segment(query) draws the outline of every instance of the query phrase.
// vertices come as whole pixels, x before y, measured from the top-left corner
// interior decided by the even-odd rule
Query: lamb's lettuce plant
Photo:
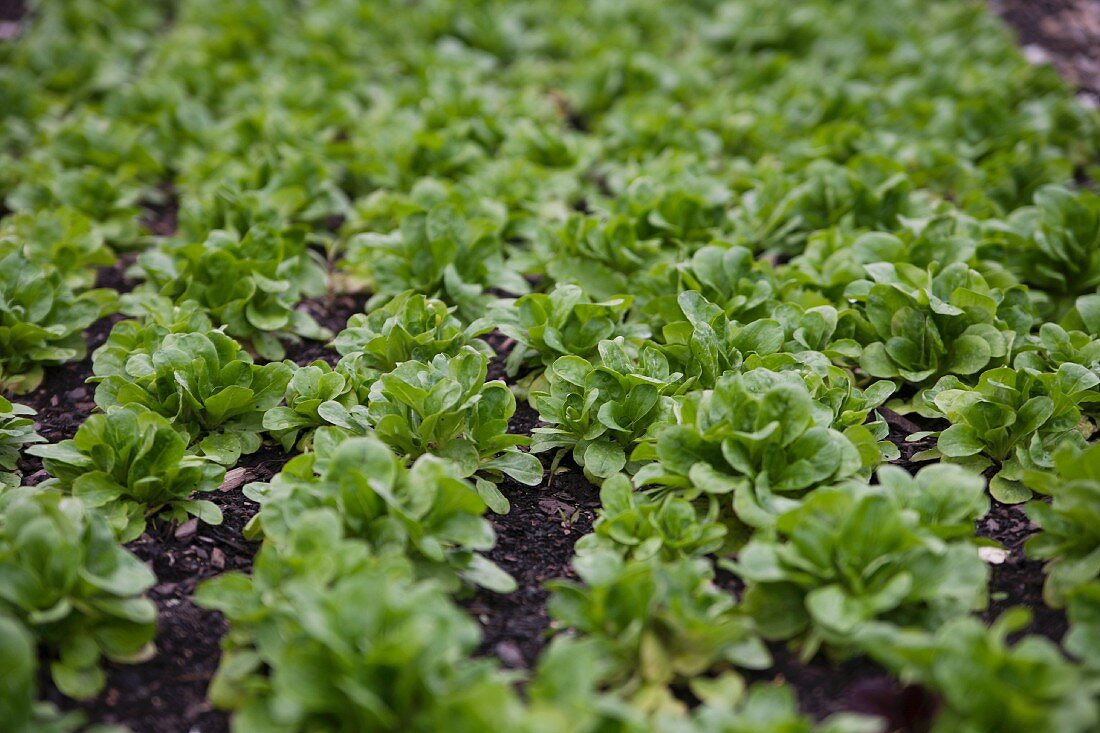
[[[366,415],[377,437],[411,460],[428,453],[446,458],[460,477],[478,476],[498,481],[505,475],[527,485],[536,485],[542,480],[542,465],[535,456],[518,450],[518,446],[530,444],[528,437],[508,433],[509,421],[516,409],[515,397],[505,384],[498,380],[486,382],[488,359],[473,347],[465,346],[453,357],[439,355],[429,362],[407,361],[380,377],[371,388]]]
[[[447,730],[475,731],[518,726],[522,710],[510,679],[487,660],[470,658],[480,639],[476,622],[454,604],[434,582],[418,580],[408,562],[398,554],[375,554],[367,544],[344,536],[343,521],[336,511],[317,508],[302,513],[284,543],[266,544],[257,557],[252,576],[231,571],[201,585],[196,602],[224,613],[231,624],[222,660],[209,692],[216,706],[234,711],[235,731],[280,731],[305,733],[332,726],[370,731]]]
[[[449,462],[431,455],[422,456],[409,467],[375,437],[351,437],[333,428],[322,428],[317,434],[313,452],[296,457],[269,483],[254,483],[246,487],[246,495],[261,504],[261,510],[249,528],[252,533],[262,532],[267,541],[282,545],[289,543],[303,516],[320,507],[330,508],[341,518],[349,537],[362,539],[376,552],[397,551],[411,558],[421,575],[433,577],[453,588],[457,579],[505,593],[516,588],[513,579],[481,553],[494,547],[495,534],[484,514],[488,506],[476,487],[456,476]]]
[[[0,389],[20,394],[34,390],[43,380],[43,367],[57,365],[83,358],[87,348],[81,332],[96,320],[114,309],[117,299],[115,292],[104,289],[75,292],[64,280],[63,274],[52,266],[33,262],[4,242],[0,242]]]
[[[154,516],[178,522],[194,515],[208,524],[221,524],[223,514],[213,502],[194,495],[218,489],[226,469],[207,458],[187,453],[188,439],[176,429],[168,419],[135,402],[104,414],[94,414],[83,422],[73,439],[33,448],[30,452],[43,459],[43,466],[54,479],[46,483],[78,498],[86,505],[102,511],[121,542],[133,541],[145,531],[147,519]]]
[[[506,361],[508,373],[515,376],[523,367],[550,366],[559,356],[570,355],[586,358],[596,356],[600,342],[620,336],[630,340],[646,338],[650,333],[645,326],[624,320],[633,300],[629,297],[622,296],[604,301],[593,302],[579,286],[559,285],[548,293],[531,293],[513,301],[500,301],[491,315],[497,319],[499,330],[517,342]]]
[[[657,556],[669,561],[687,557],[702,557],[720,550],[726,542],[727,527],[718,520],[719,508],[717,498],[710,497],[704,513],[695,504],[674,495],[659,497],[647,492],[636,491],[629,478],[621,473],[604,480],[600,490],[600,508],[591,533],[580,538],[574,547],[578,555],[610,548],[637,560]]]
[[[681,491],[690,499],[703,494],[732,494],[732,509],[741,521],[753,527],[771,527],[777,515],[796,505],[798,496],[807,490],[866,473],[857,445],[831,426],[834,420],[833,409],[815,399],[799,374],[758,368],[742,373],[731,373],[719,379],[715,388],[688,393],[676,406],[673,423],[659,431],[654,441],[640,445],[634,456],[657,459],[637,472],[636,481],[642,486],[653,483]]]
[[[857,332],[864,345],[859,361],[861,369],[872,377],[901,380],[917,386],[928,386],[944,375],[968,376],[979,374],[986,368],[1003,364],[1030,329],[1034,317],[1025,290],[1019,286],[1006,289],[991,287],[980,274],[963,263],[952,264],[938,270],[918,268],[909,264],[884,262],[864,266],[870,279],[853,282],[846,290],[846,297],[856,302],[865,323]]]
[[[261,445],[264,413],[279,403],[293,374],[291,363],[275,362],[257,366],[235,340],[219,331],[165,334],[157,349],[148,354],[137,354],[125,362],[124,373],[101,377],[95,393],[96,404],[105,409],[132,404],[141,405],[165,417],[187,436],[199,452],[224,465],[234,465],[241,454],[254,453]]]
[[[1026,508],[1029,518],[1038,525],[1040,531],[1028,538],[1024,547],[1028,557],[1045,561],[1047,577],[1044,586],[1044,600],[1052,607],[1062,607],[1075,589],[1100,578],[1100,504],[1100,446],[1094,445],[1082,451],[1066,444],[1054,452],[1054,465],[1050,471],[1026,471],[1022,479],[1029,488],[1050,499],[1049,503],[1040,499],[1030,502]]]
[[[0,492],[0,597],[0,616],[6,615],[20,621],[49,653],[52,680],[65,695],[83,700],[93,696],[103,688],[106,676],[100,666],[101,657],[124,662],[146,658],[152,651],[156,612],[152,602],[140,596],[156,582],[152,573],[141,561],[119,545],[105,520],[79,500],[50,489],[24,487]]]
[[[303,310],[295,308],[304,297],[324,295],[327,285],[326,270],[307,247],[305,231],[299,228],[283,230],[269,224],[257,224],[241,234],[231,230],[219,230],[211,233],[206,240],[142,253],[139,262],[148,282],[149,292],[164,295],[177,302],[192,300],[200,304],[217,324],[224,327],[229,335],[249,342],[258,354],[272,360],[282,359],[286,351],[279,339],[304,338],[318,340],[330,338],[332,334]]]
[[[1100,714],[1095,701],[1095,680],[1089,679],[1083,671],[1068,660],[1055,643],[1045,637],[1029,635],[1011,645],[1008,639],[1028,625],[1030,614],[1024,609],[1009,609],[989,627],[976,618],[963,617],[950,620],[933,633],[922,632],[897,633],[896,629],[880,628],[868,629],[865,636],[867,650],[903,678],[924,684],[942,698],[942,708],[933,726],[933,733],[980,733],[986,731],[1021,733],[1037,730],[1054,730],[1081,733],[1095,729],[1100,722]]]
[[[748,583],[743,604],[764,636],[775,639],[799,638],[804,660],[814,656],[822,644],[849,653],[860,648],[859,631],[872,620],[933,630],[945,621],[985,607],[988,568],[969,539],[972,523],[988,509],[983,480],[957,466],[930,466],[913,477],[896,467],[881,468],[878,487],[854,482],[815,490],[798,506],[777,518],[774,534],[755,536],[728,566]]]
[[[599,360],[589,361],[576,356],[560,356],[545,372],[546,391],[534,391],[531,397],[541,419],[549,426],[534,428],[532,452],[541,452],[554,449],[569,450],[576,463],[597,480],[609,477],[624,469],[631,451],[653,426],[662,424],[671,411],[670,396],[684,388],[683,374],[671,371],[667,360],[657,348],[645,345],[633,359],[621,340],[599,342]]]
[[[20,480],[18,465],[21,451],[27,446],[45,441],[42,437],[36,433],[34,419],[35,411],[27,406],[12,402],[0,395],[0,490],[18,485]]]
[[[463,346],[472,346],[488,356],[493,356],[490,347],[479,338],[491,329],[491,325],[485,321],[465,327],[453,313],[454,308],[440,300],[412,291],[406,291],[394,297],[383,305],[368,312],[351,316],[345,329],[338,334],[333,344],[337,351],[344,356],[363,354],[364,365],[376,369],[380,373],[389,372],[405,361],[429,361],[437,355],[455,356]]]
[[[620,690],[645,709],[656,710],[675,705],[670,686],[705,673],[729,670],[732,666],[753,669],[765,668],[771,664],[770,654],[754,633],[752,624],[736,606],[733,597],[717,588],[713,582],[713,568],[708,560],[695,558],[666,561],[655,556],[645,560],[629,560],[606,548],[576,557],[573,566],[582,582],[559,580],[551,583],[550,616],[562,626],[582,636],[598,640],[603,658],[611,662],[605,683]]]
[[[980,470],[996,463],[1000,468],[989,484],[994,497],[1005,503],[1017,503],[1030,497],[1030,490],[1020,482],[1025,469],[1052,466],[1052,452],[1065,443],[1083,447],[1085,435],[1092,430],[1089,424],[1082,424],[1082,405],[1100,400],[1096,387],[1100,384],[1100,376],[1076,363],[1064,363],[1054,372],[1037,373],[1028,369],[997,368],[983,372],[976,385],[971,387],[950,376],[936,385],[932,400],[936,408],[953,424],[938,434],[936,448],[919,457],[925,458],[942,457],[948,461],[961,462]]]

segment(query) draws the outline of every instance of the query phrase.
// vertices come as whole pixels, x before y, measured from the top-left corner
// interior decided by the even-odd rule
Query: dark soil
[[[1095,102],[1100,104],[1100,0],[993,0],[991,5],[1017,32],[1021,42],[1036,61],[1049,61],[1061,75]]]
[[[575,577],[570,565],[573,555],[573,547],[578,538],[590,532],[599,502],[598,492],[578,471],[559,474],[542,486],[529,488],[508,479],[501,487],[512,506],[507,515],[489,515],[497,535],[497,545],[488,555],[515,578],[519,587],[513,594],[501,595],[480,589],[465,605],[482,626],[483,637],[478,653],[482,655],[496,655],[507,668],[530,668],[547,640],[550,623],[546,607],[549,594],[543,584],[550,579]],[[520,405],[511,424],[511,432],[528,434],[537,422],[537,415],[528,405]]]

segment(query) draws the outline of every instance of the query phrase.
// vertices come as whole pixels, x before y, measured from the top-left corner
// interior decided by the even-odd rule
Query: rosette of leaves
[[[814,161],[799,171],[773,170],[762,171],[766,178],[753,189],[752,196],[743,196],[731,215],[736,235],[755,249],[779,252],[798,252],[803,248],[810,233],[833,227],[895,229],[903,216],[910,215],[910,181],[899,164],[893,161],[880,160],[877,166],[856,170],[857,157],[850,168],[825,159]]]
[[[211,525],[221,524],[221,510],[210,501],[193,498],[195,494],[218,489],[226,470],[209,459],[187,453],[188,441],[167,419],[139,404],[131,404],[104,414],[93,414],[83,422],[73,439],[34,448],[29,452],[42,458],[44,467],[54,479],[47,484],[81,499],[85,505],[100,510],[108,520],[121,542],[133,541],[145,531],[147,518],[155,516],[179,523],[192,515]]]
[[[349,536],[365,540],[375,552],[397,551],[411,558],[421,575],[434,577],[452,587],[456,579],[504,593],[515,589],[514,579],[481,554],[495,546],[495,533],[484,515],[488,505],[471,483],[456,477],[450,463],[434,456],[422,456],[409,467],[384,444],[373,437],[350,437],[327,428],[317,433],[313,452],[296,457],[269,483],[248,484],[244,493],[262,506],[257,520],[248,527],[251,533],[261,530],[269,542],[288,544],[302,518],[311,510],[325,506],[338,512]]]
[[[1013,366],[1037,372],[1054,372],[1063,364],[1069,363],[1079,365],[1100,375],[1100,340],[1079,330],[1067,330],[1054,323],[1043,323],[1037,334],[1030,335],[1014,359]]]
[[[733,494],[733,511],[744,524],[756,527],[770,526],[777,515],[797,504],[795,496],[810,489],[862,474],[864,469],[858,447],[831,426],[835,417],[830,407],[815,400],[799,374],[758,368],[743,373],[730,373],[719,379],[714,389],[689,393],[678,403],[673,423],[658,432],[655,440],[640,447],[635,455],[653,456],[657,461],[641,469],[635,477],[639,486],[653,483],[686,492],[687,499],[706,494]]]
[[[1082,669],[1066,658],[1055,643],[1044,637],[1029,634],[1011,646],[1007,640],[1027,627],[1031,616],[1025,609],[1009,609],[989,627],[977,618],[962,617],[950,620],[932,634],[921,632],[900,634],[889,628],[868,629],[866,649],[903,678],[925,685],[941,697],[942,705],[931,733],[982,733],[989,731],[1020,733],[1043,730],[1085,733],[1100,725],[1100,716],[1095,701],[1095,684],[1086,677]]]
[[[1024,469],[1051,467],[1053,451],[1065,442],[1083,447],[1084,438],[1080,428],[1082,420],[1081,404],[1100,401],[1100,394],[1095,388],[1100,382],[1100,376],[1078,364],[1064,363],[1054,372],[1038,373],[1030,370],[1001,367],[984,372],[972,388],[953,378],[945,378],[935,388],[932,403],[953,424],[938,434],[936,449],[917,456],[921,458],[943,457],[947,461],[964,463],[979,470],[995,464],[1000,468],[990,482],[992,496],[1005,503],[1017,503],[1028,499],[1032,493],[1020,481]]]
[[[488,660],[471,658],[480,638],[477,623],[454,604],[434,582],[417,580],[406,559],[394,554],[378,555],[364,543],[343,537],[342,520],[336,512],[316,508],[303,514],[285,544],[265,544],[257,557],[253,574],[226,573],[200,585],[196,600],[202,606],[223,612],[231,624],[221,663],[209,693],[216,706],[234,711],[233,728],[239,731],[278,731],[306,733],[332,727],[374,731],[487,730],[500,725],[514,729],[520,722],[521,709],[510,679]]]
[[[652,346],[643,347],[636,358],[631,358],[620,339],[599,343],[599,362],[594,363],[575,356],[564,356],[556,360],[545,372],[546,392],[534,391],[531,396],[541,420],[550,425],[533,430],[532,452],[542,452],[554,449],[569,449],[576,463],[594,480],[606,479],[624,469],[632,449],[653,426],[662,422],[671,411],[668,396],[682,390],[682,374],[671,371],[663,354]]]
[[[126,362],[124,374],[112,374],[100,379],[95,395],[96,404],[104,409],[133,404],[139,404],[163,416],[188,436],[199,452],[224,465],[233,465],[241,455],[254,452],[260,448],[263,414],[281,401],[294,370],[290,364],[277,362],[257,366],[236,341],[218,330],[205,333],[168,333],[152,354],[136,354]]]
[[[860,629],[872,621],[929,629],[985,606],[988,569],[970,540],[973,522],[988,510],[983,479],[957,466],[928,466],[914,477],[894,466],[880,469],[878,487],[854,482],[816,490],[776,520],[774,534],[756,535],[728,567],[748,583],[743,608],[753,616],[762,635],[772,639],[799,638],[803,659],[811,659],[823,643],[844,652],[858,648]]]
[[[454,309],[442,301],[413,291],[407,291],[398,295],[382,306],[365,313],[351,316],[345,329],[338,334],[332,344],[342,356],[359,355],[364,365],[382,372],[390,371],[405,361],[429,361],[438,355],[455,356],[462,347],[470,345],[491,358],[492,352],[489,346],[478,337],[492,329],[485,321],[466,326],[453,315]]]
[[[758,259],[745,247],[723,243],[717,243],[699,248],[689,260],[678,267],[681,291],[697,291],[706,300],[719,306],[728,317],[746,323],[769,317],[779,295],[781,285],[772,267],[766,260]]]
[[[49,489],[24,487],[0,493],[0,594],[0,616],[7,615],[25,625],[40,646],[46,649],[53,681],[64,694],[81,700],[100,692],[106,679],[99,665],[102,657],[121,662],[136,661],[149,654],[155,630],[155,606],[140,595],[155,583],[154,575],[143,563],[119,545],[105,520],[79,500]]]
[[[57,268],[67,285],[75,288],[89,288],[95,283],[95,267],[115,265],[116,256],[105,244],[102,234],[88,217],[72,208],[59,208],[16,213],[4,218],[0,230],[0,250],[13,245],[30,261],[42,266]]]
[[[880,380],[867,385],[863,388],[858,387],[850,371],[836,366],[822,353],[814,351],[804,351],[793,354],[774,354],[762,358],[750,357],[746,362],[746,367],[757,368],[761,366],[776,371],[793,371],[802,377],[815,401],[828,407],[833,415],[831,426],[845,435],[858,448],[864,467],[873,468],[882,462],[896,460],[900,455],[898,448],[888,439],[889,427],[876,411],[895,391],[897,386],[889,380]]]
[[[638,279],[646,276],[654,266],[668,259],[667,251],[663,256],[659,239],[639,239],[633,218],[620,214],[605,219],[573,213],[560,229],[538,243],[544,246],[545,252],[539,253],[545,261],[546,273],[557,283],[566,283],[578,286],[589,296],[602,300],[610,300],[623,293],[635,292]]]
[[[135,365],[148,358],[160,348],[166,336],[171,333],[209,332],[213,330],[213,325],[201,305],[192,300],[176,304],[164,297],[157,296],[152,298],[142,298],[140,309],[142,320],[124,319],[113,326],[106,342],[92,354],[93,374],[100,378],[115,375],[127,375],[127,363],[136,357]],[[133,303],[124,296],[124,309]]]
[[[1056,608],[1062,607],[1075,589],[1100,578],[1100,446],[1094,445],[1084,450],[1077,450],[1068,445],[1054,452],[1054,465],[1050,471],[1026,471],[1023,477],[1024,483],[1039,494],[1050,497],[1050,502],[1038,500],[1030,502],[1026,508],[1027,516],[1040,527],[1040,531],[1028,538],[1025,547],[1028,557],[1045,561],[1046,578],[1043,595],[1047,604]]]
[[[484,354],[467,345],[454,357],[439,355],[427,363],[408,361],[378,379],[371,388],[366,416],[380,440],[411,460],[428,453],[446,458],[460,477],[480,476],[498,482],[504,474],[528,486],[538,485],[543,475],[542,465],[535,456],[518,450],[518,446],[530,444],[529,437],[508,433],[509,421],[515,411],[515,396],[501,380],[485,381],[489,361]],[[494,493],[493,487],[483,485],[482,490]]]
[[[526,688],[529,718],[535,731],[546,733],[613,731],[617,733],[645,733],[653,731],[691,733],[874,733],[881,730],[881,720],[850,714],[837,714],[818,724],[799,712],[794,689],[780,682],[756,683],[747,688],[737,672],[727,671],[712,677],[700,676],[687,680],[688,690],[700,702],[689,710],[683,702],[666,700],[668,704],[655,711],[630,703],[629,697],[615,689],[601,690],[604,678],[615,671],[616,662],[604,656],[600,638],[559,635],[540,653],[537,670]]]
[[[599,302],[592,302],[579,287],[572,285],[558,285],[548,293],[531,293],[513,301],[499,301],[492,314],[497,321],[499,330],[518,342],[506,360],[507,373],[514,376],[525,366],[541,365],[548,368],[559,356],[572,355],[587,359],[596,356],[599,342],[621,336],[628,340],[644,339],[650,334],[644,325],[623,323],[632,302],[630,297],[623,296]]]
[[[982,256],[1005,263],[1024,283],[1047,294],[1053,300],[1048,307],[1054,317],[1059,318],[1076,296],[1093,292],[1100,286],[1100,195],[1086,189],[1073,190],[1057,185],[1045,185],[1035,192],[1032,205],[1013,211],[1004,222],[995,220],[989,224]]]
[[[1020,287],[1001,289],[990,287],[979,273],[963,263],[955,263],[939,270],[918,268],[908,264],[883,262],[864,266],[871,279],[854,282],[846,291],[846,297],[855,301],[864,321],[858,333],[864,347],[858,364],[871,377],[903,380],[914,385],[926,385],[945,375],[969,376],[1002,362],[1031,328],[1032,314],[1026,291]]]
[[[576,545],[576,554],[583,554],[605,548],[613,549],[629,557],[642,560],[655,556],[668,560],[690,557],[701,557],[718,551],[725,543],[728,528],[718,521],[718,501],[711,497],[705,515],[691,502],[673,495],[656,496],[651,493],[636,491],[627,475],[618,474],[605,480],[600,489],[600,507],[591,533],[579,539]]]
[[[231,230],[212,231],[205,241],[144,252],[138,261],[148,280],[146,288],[178,302],[192,300],[200,304],[217,324],[224,327],[229,336],[249,341],[257,353],[270,360],[282,359],[286,352],[279,338],[295,340],[300,337],[317,340],[329,339],[332,334],[305,312],[294,308],[303,298],[323,295],[328,287],[325,266],[307,246],[306,230],[302,228],[280,228],[271,223],[254,224],[241,235]]]
[[[722,309],[694,291],[686,291],[677,296],[677,315],[670,314],[660,333],[661,349],[674,369],[684,374],[689,383],[710,389],[723,374],[741,367],[746,356],[750,354],[766,355],[781,351],[784,341],[783,326],[777,320],[761,318],[745,325],[730,320]]]
[[[21,404],[14,404],[0,395],[0,490],[17,486],[20,480],[18,461],[24,446],[45,441],[35,431],[33,416],[35,411]]]
[[[359,404],[351,375],[344,370],[342,360],[334,370],[327,362],[319,360],[307,366],[296,368],[286,388],[285,406],[270,407],[263,416],[263,426],[289,452],[297,442],[300,449],[308,448],[314,429],[326,424],[335,425],[358,434],[365,434],[369,429],[365,408]]]
[[[771,665],[770,655],[753,631],[752,624],[736,606],[733,597],[713,585],[713,567],[706,559],[690,558],[666,561],[656,556],[643,560],[625,559],[612,549],[598,549],[574,558],[573,566],[581,582],[554,580],[547,584],[551,591],[549,614],[554,621],[584,638],[595,640],[607,665],[602,685],[620,692],[645,709],[659,709],[674,705],[670,687],[704,674],[726,671],[734,667],[762,669]]]
[[[452,203],[438,203],[426,209],[415,210],[401,218],[399,228],[388,234],[367,233],[353,236],[347,245],[347,264],[353,272],[361,272],[370,282],[376,294],[372,301],[388,299],[409,290],[444,299],[457,307],[464,318],[471,320],[483,314],[488,298],[483,292],[492,286],[520,295],[530,288],[521,276],[510,269],[505,261],[501,234],[504,212],[484,213],[468,216]]]
[[[77,294],[64,281],[62,274],[51,266],[37,264],[0,242],[0,389],[20,394],[32,391],[41,383],[44,367],[81,359],[87,353],[82,331],[99,318],[112,310],[117,296],[112,290],[90,290]]]

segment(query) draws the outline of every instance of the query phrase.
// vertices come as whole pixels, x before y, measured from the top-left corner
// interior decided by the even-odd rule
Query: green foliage
[[[107,413],[92,415],[81,425],[73,439],[32,449],[32,454],[42,457],[44,468],[55,478],[49,484],[77,497],[87,506],[101,510],[122,542],[133,541],[145,531],[147,518],[156,515],[178,523],[192,514],[209,524],[219,524],[223,518],[220,509],[210,501],[191,498],[194,494],[218,489],[226,470],[206,458],[187,454],[188,440],[176,430],[169,420],[139,404],[134,403]]]
[[[702,517],[693,503],[673,495],[661,498],[649,493],[635,491],[628,477],[619,474],[605,480],[600,491],[600,508],[591,533],[579,539],[575,547],[579,555],[605,548],[617,550],[641,561],[656,555],[668,561],[686,557],[701,557],[722,549],[728,529],[717,521],[718,502],[710,498],[708,510]]]
[[[284,349],[278,338],[293,339],[299,337],[321,340],[332,336],[305,312],[294,308],[304,297],[324,295],[326,288],[326,271],[306,247],[306,231],[298,229],[281,230],[269,223],[255,223],[242,234],[232,230],[212,232],[206,241],[179,246],[169,250],[156,250],[144,253],[138,260],[154,291],[177,302],[194,300],[231,336],[249,341],[257,353],[273,361],[284,357]]]
[[[950,461],[960,461],[981,469],[996,461],[1001,467],[989,486],[993,496],[1004,503],[1016,503],[1028,499],[1031,493],[1019,482],[1024,469],[1050,466],[1053,449],[1066,442],[1084,444],[1078,428],[1082,418],[1080,404],[1100,400],[1100,394],[1094,388],[1100,384],[1100,375],[1073,363],[1064,363],[1055,372],[1037,373],[1026,369],[1016,370],[1005,366],[983,372],[974,388],[947,377],[935,387],[933,403],[952,424],[939,434],[935,450],[929,456],[939,455]]]
[[[671,406],[668,395],[682,390],[682,374],[671,372],[667,361],[660,351],[650,346],[643,347],[633,359],[621,340],[599,342],[599,360],[594,363],[577,356],[562,356],[547,368],[545,375],[546,391],[534,391],[531,397],[541,419],[551,426],[534,428],[532,452],[541,452],[557,448],[570,450],[575,461],[591,476],[599,480],[614,475],[626,467],[629,453],[651,428],[667,419]]]
[[[486,382],[488,359],[473,347],[465,346],[453,357],[438,355],[429,362],[407,361],[381,377],[371,388],[366,414],[375,434],[384,442],[411,460],[428,453],[447,458],[459,478],[481,474],[498,481],[504,474],[526,485],[537,485],[542,479],[542,466],[536,457],[518,450],[517,446],[528,444],[528,437],[507,433],[509,421],[515,411],[515,397],[501,380]]]
[[[908,264],[882,262],[864,267],[871,279],[856,281],[847,288],[846,296],[857,302],[864,321],[859,333],[864,345],[859,365],[870,377],[897,378],[916,385],[926,385],[945,375],[969,376],[1001,363],[1031,326],[1032,317],[1026,293],[1022,288],[1001,289],[989,286],[981,274],[962,263],[951,264],[939,270],[918,268]]]
[[[1047,579],[1044,586],[1044,600],[1053,607],[1063,607],[1067,596],[1076,589],[1100,577],[1100,446],[1092,446],[1082,451],[1065,444],[1055,452],[1052,471],[1027,471],[1023,478],[1028,487],[1043,495],[1051,497],[1050,503],[1038,499],[1028,504],[1026,513],[1041,529],[1027,540],[1025,547],[1028,557],[1046,561]]]
[[[491,357],[491,351],[485,342],[477,338],[489,330],[489,326],[484,324],[465,327],[452,313],[453,309],[440,300],[426,297],[414,291],[407,291],[394,297],[381,307],[365,313],[351,316],[345,329],[337,335],[333,345],[341,355],[363,354],[364,365],[381,373],[390,371],[405,361],[430,361],[437,355],[456,356],[462,347],[469,345]]]
[[[509,592],[516,587],[511,577],[479,553],[493,548],[496,534],[483,516],[488,506],[473,486],[454,476],[450,463],[431,455],[422,456],[409,468],[384,444],[374,437],[349,437],[328,427],[317,435],[314,451],[295,458],[268,484],[250,484],[245,493],[262,506],[254,529],[262,528],[264,536],[277,545],[287,545],[305,514],[319,507],[333,508],[351,536],[366,541],[376,552],[399,551],[413,559],[421,575],[432,576],[452,586],[456,578],[501,592]]]
[[[62,273],[50,266],[38,264],[0,242],[0,389],[21,394],[34,390],[42,381],[44,367],[81,359],[87,352],[81,331],[114,308],[115,293],[104,290],[90,290],[77,294],[65,283]]]
[[[45,441],[35,431],[34,421],[32,417],[35,413],[31,408],[10,401],[0,395],[0,490],[17,486],[20,479],[17,463],[24,446]]]
[[[595,303],[576,285],[559,285],[548,293],[531,293],[513,301],[502,301],[491,315],[497,320],[499,330],[518,342],[506,361],[508,373],[515,376],[523,367],[538,364],[548,368],[559,356],[572,355],[587,359],[596,356],[600,342],[620,336],[629,339],[645,338],[650,334],[643,325],[623,323],[632,301],[630,297],[619,297]]]
[[[57,268],[68,285],[75,288],[87,288],[94,284],[95,276],[94,267],[115,264],[115,255],[104,243],[102,234],[88,217],[71,208],[18,213],[3,219],[0,229],[0,252],[12,245],[30,261],[40,266]]]
[[[114,376],[127,377],[129,364],[133,358],[134,376],[141,373],[140,364],[147,361],[161,346],[168,334],[178,334],[213,331],[213,325],[198,303],[187,300],[177,305],[165,298],[142,300],[142,320],[131,319],[120,321],[113,326],[106,342],[93,353],[93,374],[99,378]],[[124,306],[134,304],[124,299]]]
[[[903,677],[926,685],[943,698],[943,707],[932,730],[936,733],[983,733],[988,730],[1018,733],[1040,730],[1054,730],[1078,733],[1094,730],[1100,719],[1094,695],[1095,686],[1065,658],[1054,643],[1043,637],[1027,636],[1010,647],[1006,637],[1028,625],[1028,612],[1016,608],[1005,613],[989,629],[976,618],[960,618],[945,623],[934,635],[923,633],[899,635],[883,628],[868,636],[868,649]]]
[[[687,496],[733,494],[732,507],[740,521],[755,527],[770,527],[777,515],[794,505],[793,495],[846,478],[857,476],[864,470],[857,446],[831,426],[834,418],[831,408],[815,400],[804,382],[795,372],[776,372],[761,367],[742,373],[730,373],[719,379],[714,389],[688,393],[676,407],[675,423],[659,431],[653,447],[657,461],[636,474],[639,486],[654,483],[688,491]]]
[[[16,733],[66,733],[78,729],[80,722],[80,714],[59,715],[49,703],[36,703],[38,683],[36,676],[38,661],[33,637],[19,622],[0,613],[0,667],[5,671],[0,681],[0,719],[5,721],[6,730]]]
[[[561,625],[598,642],[602,657],[608,661],[603,683],[623,691],[645,709],[659,709],[673,704],[669,686],[709,671],[725,669],[732,665],[753,669],[766,668],[772,662],[767,651],[754,634],[751,625],[735,605],[733,597],[713,585],[713,567],[703,558],[665,561],[655,556],[645,560],[625,560],[612,550],[598,550],[576,557],[572,565],[583,583],[561,580],[551,582],[550,616]]]
[[[281,400],[293,373],[292,364],[276,362],[257,366],[236,341],[219,331],[166,334],[154,351],[136,354],[125,362],[124,373],[102,377],[95,393],[96,404],[105,409],[132,404],[141,405],[165,417],[189,437],[201,453],[225,465],[233,465],[241,455],[254,452],[260,448],[263,414]]]
[[[774,535],[756,535],[729,566],[748,583],[743,605],[765,637],[779,639],[800,637],[804,660],[813,657],[822,643],[847,652],[859,648],[861,630],[873,620],[934,630],[946,621],[985,606],[988,569],[968,540],[975,520],[989,510],[982,479],[954,466],[930,466],[913,477],[893,466],[879,470],[879,486],[852,483],[815,490],[797,507],[778,517]]]
[[[117,543],[107,523],[79,500],[49,489],[19,488],[0,493],[0,615],[7,615],[24,624],[38,643],[49,651],[52,680],[65,695],[80,699],[92,697],[102,689],[106,678],[99,665],[102,656],[115,661],[135,661],[150,653],[155,627],[155,607],[140,595],[155,583],[151,570]]]
[[[233,727],[238,733],[309,732],[324,729],[388,731],[483,731],[498,726],[516,726],[521,710],[510,680],[486,660],[470,660],[480,635],[475,621],[449,601],[436,584],[415,580],[409,564],[397,555],[375,556],[364,544],[344,537],[338,513],[316,508],[301,515],[285,544],[267,544],[257,557],[253,574],[227,573],[200,586],[197,603],[223,612],[232,624],[221,663],[209,695],[217,706],[235,711]]]

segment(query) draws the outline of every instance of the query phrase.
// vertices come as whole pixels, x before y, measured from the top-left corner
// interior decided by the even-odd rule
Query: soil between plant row
[[[289,458],[279,447],[267,444],[257,453],[242,458],[221,489],[209,497],[223,510],[224,523],[216,528],[191,521],[175,527],[159,523],[128,547],[157,574],[158,583],[149,594],[158,607],[157,656],[138,665],[106,664],[108,682],[101,696],[80,705],[62,696],[43,674],[43,696],[63,707],[85,709],[92,722],[124,724],[137,733],[218,733],[229,730],[227,715],[211,708],[205,691],[220,659],[220,640],[228,628],[220,613],[197,608],[191,600],[200,581],[229,570],[249,571],[258,544],[245,541],[241,530],[258,508],[240,491],[246,483],[271,479]],[[507,480],[501,487],[512,503],[509,515],[489,515],[499,539],[489,556],[517,579],[519,590],[505,596],[482,590],[460,601],[482,626],[483,637],[478,654],[497,656],[506,668],[524,669],[532,667],[550,632],[545,580],[570,576],[574,542],[590,530],[599,504],[597,490],[566,460],[565,469],[532,489]],[[903,687],[870,659],[830,660],[821,655],[805,663],[782,645],[771,645],[776,664],[767,671],[747,674],[750,681],[783,679],[796,688],[802,710],[819,718],[845,709],[883,715],[898,732],[928,730],[938,702],[921,688]],[[993,7],[1018,29],[1022,42],[1041,46],[1058,69],[1079,88],[1100,98],[1100,3],[1095,0],[999,0]],[[1034,613],[1029,631],[1060,641],[1068,626],[1063,612],[1044,605],[1042,564],[1023,557],[1023,543],[1035,529],[1020,507],[994,502],[990,512],[976,524],[976,534],[997,542],[1008,551],[1003,562],[991,565],[990,606],[981,616],[988,621],[1012,606],[1025,606]],[[90,355],[82,361],[48,369],[41,387],[18,400],[37,410],[38,432],[52,443],[69,438],[94,408],[90,357],[122,315],[99,320],[85,333]],[[337,333],[364,306],[364,296],[339,294],[309,301],[299,306]],[[897,464],[912,472],[921,466],[910,461],[915,452],[929,446],[904,441],[910,433],[935,427],[887,413],[891,439],[902,451]],[[151,207],[142,222],[151,233],[167,236],[175,231],[176,215],[169,185],[165,188],[167,203]],[[288,358],[302,365],[322,358],[334,364],[338,355],[318,343],[288,344]],[[125,258],[118,266],[101,269],[96,284],[126,292],[135,285],[123,275],[131,260]],[[538,413],[521,403],[511,423],[512,432],[528,434],[538,425]],[[25,10],[22,1],[0,0],[0,23],[17,23]],[[502,377],[502,361],[511,345],[496,333],[488,338],[498,353],[489,378]],[[29,484],[46,479],[38,459],[27,456],[19,464]],[[736,578],[720,571],[719,582],[734,594],[741,590]]]

